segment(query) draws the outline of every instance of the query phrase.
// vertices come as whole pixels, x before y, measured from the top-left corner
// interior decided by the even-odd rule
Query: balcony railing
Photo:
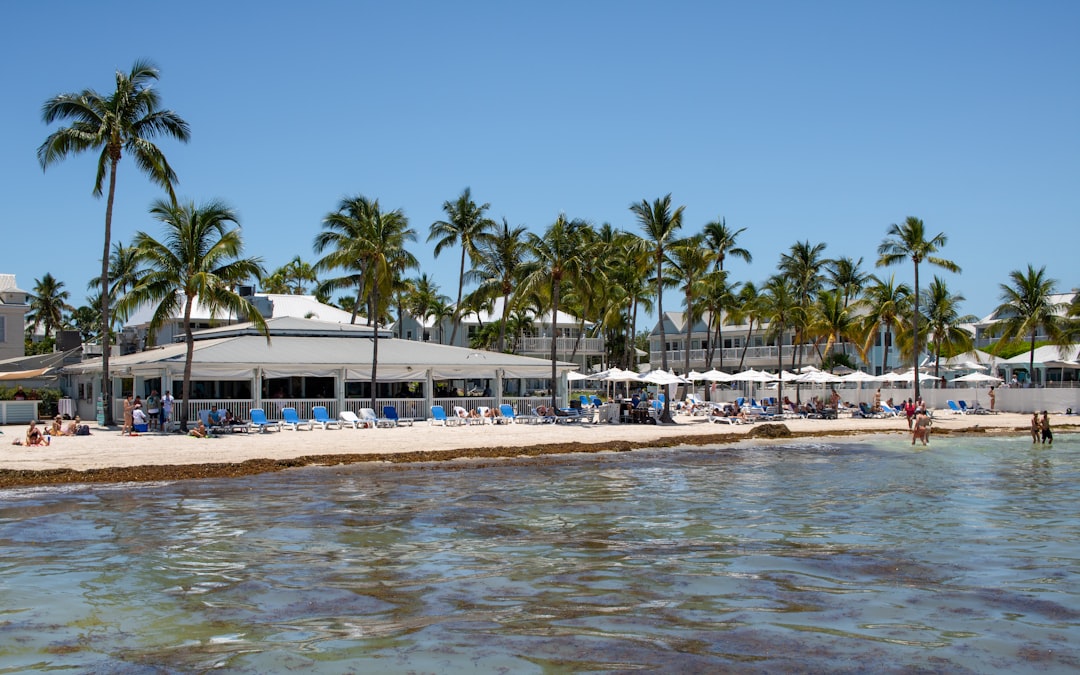
[[[576,346],[576,353],[594,355],[604,353],[604,338],[556,338],[556,349],[558,353],[573,353]],[[551,349],[551,337],[526,337],[518,339],[516,351],[521,354],[549,354]]]

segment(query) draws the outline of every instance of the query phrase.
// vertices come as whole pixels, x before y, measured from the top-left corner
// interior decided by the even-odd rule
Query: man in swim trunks
[[[1043,410],[1040,424],[1041,434],[1041,439],[1042,443],[1052,445],[1053,441],[1053,437],[1047,410]]]
[[[919,409],[915,417],[912,433],[912,445],[915,445],[916,440],[921,439],[924,446],[928,445],[930,429],[930,419],[927,415],[924,409]]]

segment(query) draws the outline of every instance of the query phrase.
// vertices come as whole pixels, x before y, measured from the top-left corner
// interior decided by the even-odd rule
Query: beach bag
[[[88,425],[85,424],[77,426],[76,433],[75,435],[80,436],[90,435],[90,430]]]

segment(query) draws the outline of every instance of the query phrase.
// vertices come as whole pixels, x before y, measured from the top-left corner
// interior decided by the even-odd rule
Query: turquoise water
[[[0,492],[0,672],[49,671],[136,673],[185,672],[719,672],[1059,672],[1080,669],[1080,587],[1077,543],[1080,533],[1080,437],[1060,435],[1052,449],[1034,448],[1023,438],[935,439],[928,450],[913,450],[900,436],[860,442],[799,442],[443,465],[312,468],[236,479],[146,485],[74,486]]]

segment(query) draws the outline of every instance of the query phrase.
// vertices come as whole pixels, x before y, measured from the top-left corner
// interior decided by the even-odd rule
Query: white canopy
[[[955,378],[951,381],[956,382],[980,383],[983,382],[1001,382],[1002,378],[991,375],[977,372]]]
[[[733,380],[733,376],[731,374],[720,371],[714,368],[702,374],[704,380],[716,382],[729,382]]]

